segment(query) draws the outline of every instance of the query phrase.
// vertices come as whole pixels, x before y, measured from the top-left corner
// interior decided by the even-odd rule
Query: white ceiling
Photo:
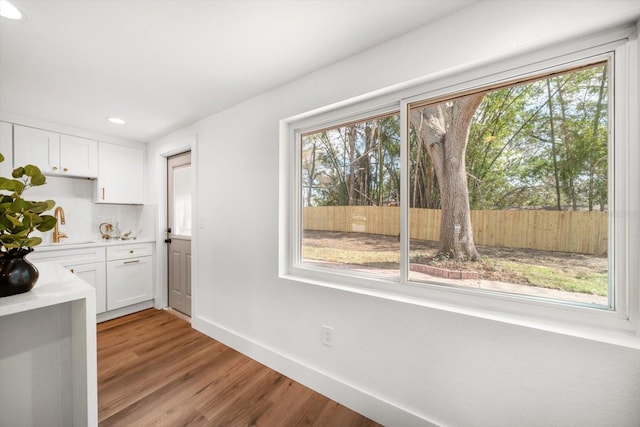
[[[121,0],[12,0],[27,17],[19,23],[0,17],[0,111],[27,116],[100,133],[147,142],[265,91],[412,30],[467,6],[477,0]],[[120,127],[107,122],[106,116],[120,116],[128,122]]]

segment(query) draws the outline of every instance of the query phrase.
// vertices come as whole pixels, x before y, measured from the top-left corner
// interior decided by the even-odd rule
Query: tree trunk
[[[439,186],[441,202],[441,223],[438,256],[456,260],[474,260],[479,257],[473,239],[467,182],[465,157],[471,123],[475,112],[485,94],[473,94],[455,100],[427,106],[418,110],[412,111],[412,119],[420,137],[425,143],[435,171]]]
[[[599,93],[593,125],[593,129],[592,133],[593,137],[592,143],[594,147],[597,147],[598,143],[598,132],[602,111],[602,102],[605,96],[605,89],[607,78],[607,66],[604,65],[600,81]],[[592,154],[590,156],[590,164],[588,196],[589,211],[593,211],[594,197],[595,166],[599,160]],[[591,153],[596,152],[595,148]]]
[[[312,198],[313,186],[315,178],[316,158],[316,142],[314,137],[314,141],[311,147],[310,158],[308,166],[308,181],[307,201],[306,206],[308,207],[312,206],[311,204]]]
[[[412,201],[410,207],[416,208],[421,207],[425,207],[423,202],[418,205],[418,196],[424,194],[420,187],[420,182],[419,178],[421,174],[422,164],[422,151],[421,149],[423,145],[423,141],[418,141],[416,150],[417,152],[416,157],[414,161],[413,188]]]
[[[563,89],[565,82],[561,83],[558,77],[556,78],[558,98],[561,110],[561,131],[562,131],[566,160],[567,165],[563,168],[567,176],[568,195],[570,199],[573,211],[577,211],[577,195],[575,187],[575,172],[576,168],[572,144],[572,141],[567,128],[566,105],[563,94]]]
[[[357,157],[355,143],[355,125],[350,125],[346,130],[347,147],[348,155],[348,177],[347,186],[348,205],[351,206],[356,205],[355,200],[355,192],[357,167],[356,162]]]
[[[556,196],[556,206],[558,211],[562,210],[561,201],[560,184],[558,167],[557,160],[557,152],[555,138],[555,129],[554,122],[553,103],[552,98],[553,96],[551,92],[550,79],[546,80],[548,95],[548,106],[549,110],[550,130],[550,136],[552,151],[552,157],[554,173]]]

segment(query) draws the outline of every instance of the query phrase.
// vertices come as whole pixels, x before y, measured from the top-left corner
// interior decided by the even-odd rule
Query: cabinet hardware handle
[[[134,253],[134,250],[130,250],[129,253],[132,254]]]
[[[106,199],[105,198],[105,187],[102,187],[102,200]]]
[[[123,264],[129,264],[138,263],[141,261],[139,260],[132,260],[130,261],[124,261]]]
[[[71,273],[75,273],[74,269],[70,269],[70,271]]]
[[[55,171],[59,169],[58,168],[57,166],[53,166],[52,169],[53,170]]]
[[[63,170],[64,172],[68,172],[70,170],[68,168],[64,168]]]

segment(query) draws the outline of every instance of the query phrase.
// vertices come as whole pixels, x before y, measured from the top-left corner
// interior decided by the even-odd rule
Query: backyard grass
[[[515,272],[522,274],[528,281],[530,285],[573,292],[587,293],[603,296],[608,296],[608,277],[607,273],[595,272],[575,271],[556,268],[552,267],[505,261],[498,261],[506,268]]]
[[[432,259],[436,252],[435,242],[411,241],[411,262],[426,264],[448,269],[477,271],[479,279],[545,288],[603,296],[608,296],[608,273],[607,258],[587,255],[538,251],[526,249],[478,247],[481,257],[480,261],[458,262]],[[360,266],[393,270],[399,270],[399,243],[393,237],[365,235],[354,233],[337,234],[329,232],[305,233],[303,248],[303,259],[350,266]]]
[[[398,251],[371,251],[365,247],[363,250],[349,249],[340,249],[329,247],[324,247],[304,246],[303,253],[305,259],[321,261],[332,263],[358,265],[378,268],[399,269],[400,256]]]

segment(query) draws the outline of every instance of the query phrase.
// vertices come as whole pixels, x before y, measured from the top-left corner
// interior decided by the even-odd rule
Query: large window
[[[400,142],[399,113],[395,113],[379,117],[374,117],[330,128],[303,134],[301,138],[302,218],[302,261],[330,267],[372,272],[398,278],[400,262],[399,251],[400,215],[399,209],[400,181]]]
[[[428,282],[436,280],[449,284],[612,307],[609,276],[608,232],[609,184],[609,120],[610,106],[608,61],[597,63],[519,82],[446,99],[418,101],[409,105],[410,187],[410,267],[409,280]]]
[[[639,294],[630,284],[629,267],[638,248],[628,237],[635,220],[628,212],[639,201],[630,189],[639,184],[637,171],[629,165],[631,127],[627,118],[636,84],[627,80],[630,61],[626,56],[626,42],[613,40],[578,52],[549,52],[548,59],[529,64],[507,62],[503,69],[491,65],[485,75],[477,71],[386,94],[360,103],[284,121],[283,132],[290,173],[284,175],[286,206],[282,275],[334,286],[360,287],[450,304],[459,304],[493,310],[562,319],[573,316],[578,324],[626,326]]]

